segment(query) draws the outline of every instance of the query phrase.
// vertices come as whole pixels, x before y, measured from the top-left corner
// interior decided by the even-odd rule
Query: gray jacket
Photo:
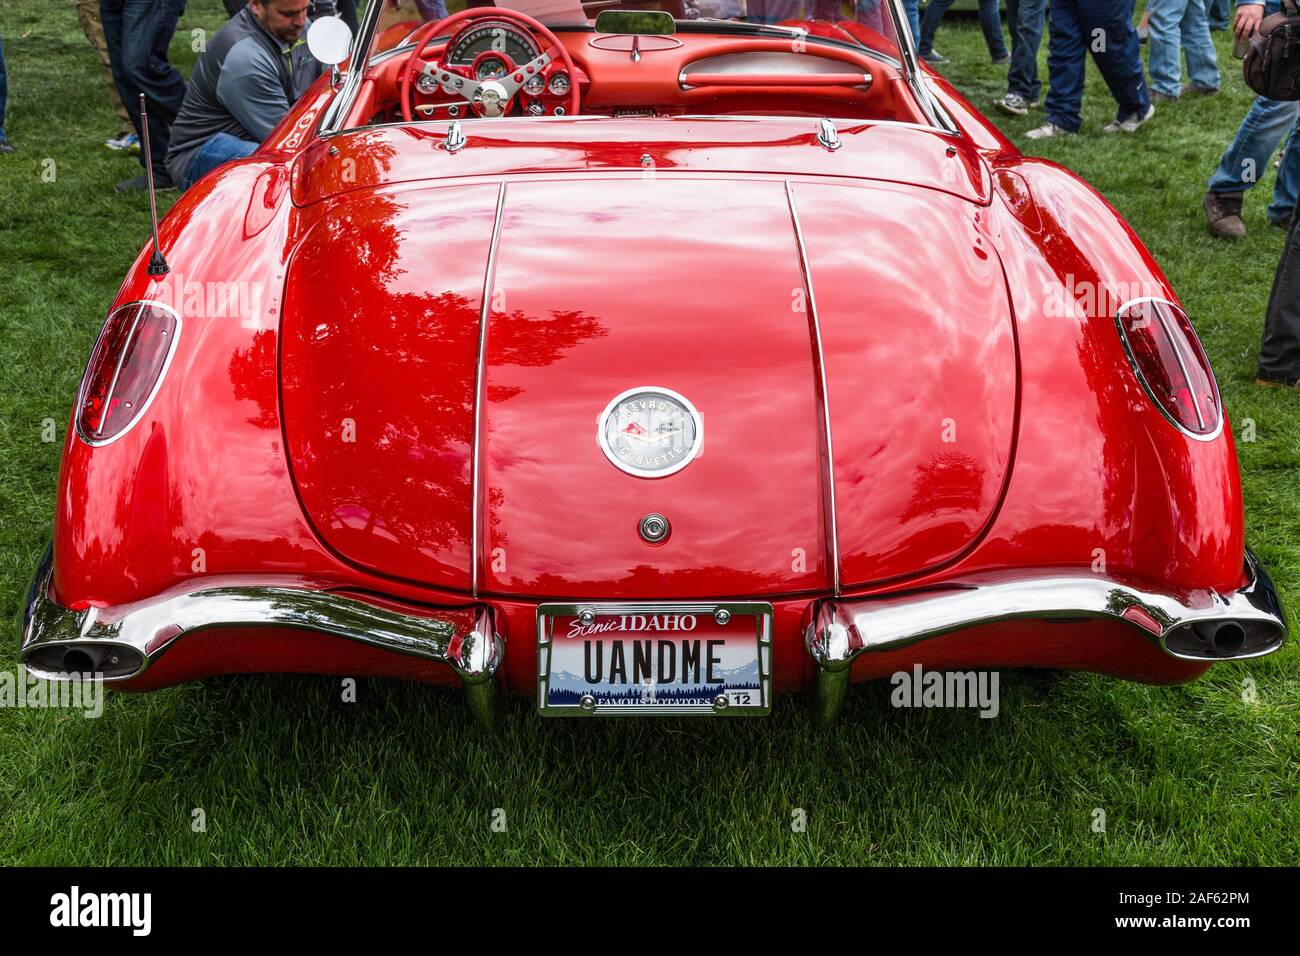
[[[166,165],[173,182],[181,183],[196,152],[216,133],[226,133],[237,138],[261,143],[287,113],[289,109],[326,68],[309,54],[304,34],[290,47],[275,39],[258,21],[248,6],[238,12],[211,38],[192,73],[180,113],[171,128]]]

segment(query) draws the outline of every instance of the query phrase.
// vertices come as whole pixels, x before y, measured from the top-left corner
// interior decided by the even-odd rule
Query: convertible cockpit
[[[603,10],[592,21],[577,0],[545,0],[509,0],[509,6],[471,6],[440,20],[381,23],[378,9],[368,17],[354,52],[366,49],[364,77],[344,91],[330,125],[335,129],[427,121],[565,116],[664,117],[691,115],[801,116],[896,121],[939,126],[936,108],[917,75],[910,38],[897,27],[892,3],[859,4],[859,19],[843,21],[786,21],[775,25],[716,19],[677,19],[670,10]],[[638,7],[659,6],[639,0]]]

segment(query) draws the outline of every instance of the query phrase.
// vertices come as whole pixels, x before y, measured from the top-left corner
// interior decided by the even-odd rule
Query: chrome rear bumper
[[[1274,586],[1255,556],[1247,549],[1244,569],[1248,584],[1226,595],[1209,589],[1178,593],[1150,591],[1093,574],[1074,571],[1027,576],[1019,571],[980,575],[947,584],[941,589],[856,600],[825,600],[814,606],[804,644],[817,665],[814,692],[816,712],[823,722],[832,720],[842,704],[850,679],[851,664],[862,653],[889,651],[966,628],[1015,619],[1103,618],[1132,625],[1172,657],[1188,660],[1233,660],[1257,657],[1276,651],[1288,633]]]
[[[52,559],[48,550],[30,590],[22,631],[19,659],[32,675],[50,680],[69,679],[69,672],[87,670],[100,673],[106,682],[123,682],[141,674],[182,637],[219,628],[273,627],[303,630],[343,638],[395,653],[448,664],[460,677],[475,714],[491,725],[502,712],[502,694],[496,676],[504,658],[505,644],[495,628],[492,610],[485,606],[429,612],[429,616],[407,614],[347,595],[301,587],[253,586],[221,586],[149,599],[110,609],[70,610],[51,599]]]

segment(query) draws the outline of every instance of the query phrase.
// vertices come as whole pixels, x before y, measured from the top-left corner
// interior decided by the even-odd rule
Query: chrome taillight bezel
[[[1197,441],[1213,441],[1221,435],[1226,417],[1221,394],[1212,366],[1187,312],[1175,302],[1159,296],[1143,296],[1126,301],[1115,312],[1114,321],[1121,344],[1130,367],[1150,404],[1160,415],[1183,435]],[[1188,428],[1169,411],[1150,383],[1132,347],[1123,318],[1132,307],[1148,302],[1163,304],[1181,315],[1189,332],[1189,344],[1211,387],[1217,420],[1213,428],[1207,431],[1196,431]],[[1157,312],[1158,320],[1173,348],[1184,378],[1190,388],[1191,381],[1177,346],[1182,330],[1170,328],[1163,315]]]
[[[168,304],[157,300],[144,299],[126,302],[109,312],[92,348],[79,384],[73,416],[74,429],[79,440],[92,447],[102,447],[118,441],[132,430],[145,415],[165,380],[177,349],[177,345],[183,330],[182,316]],[[157,376],[145,398],[138,404],[126,425],[111,436],[99,438],[88,435],[83,428],[82,415],[93,366],[99,353],[104,336],[108,333],[116,316],[125,310],[138,309],[143,306],[160,309],[170,315],[174,321],[174,330]]]

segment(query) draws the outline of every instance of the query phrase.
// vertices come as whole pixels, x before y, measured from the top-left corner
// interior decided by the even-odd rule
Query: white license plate
[[[538,696],[540,712],[548,716],[683,715],[755,716],[770,713],[772,605],[758,602],[716,603],[614,604],[546,604],[538,608]]]

